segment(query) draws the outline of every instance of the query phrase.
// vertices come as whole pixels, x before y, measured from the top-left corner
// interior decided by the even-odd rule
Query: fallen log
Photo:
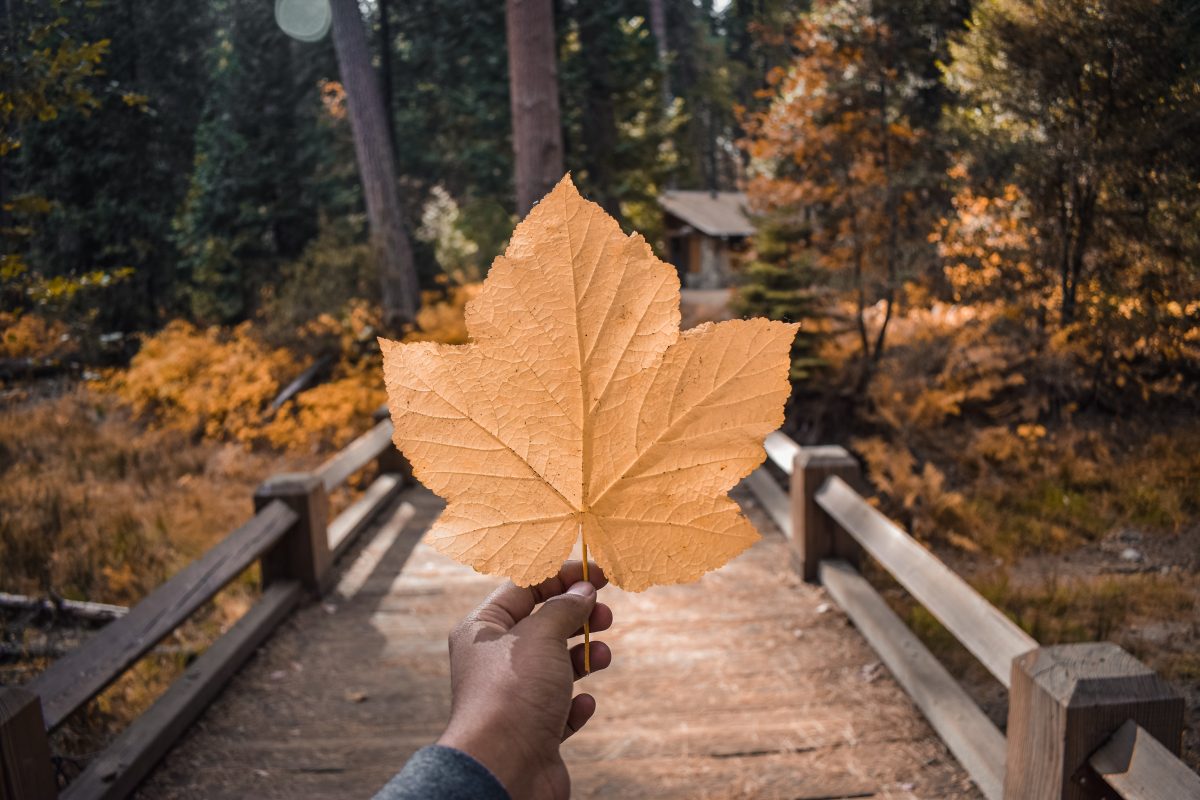
[[[38,611],[54,614],[64,614],[91,621],[110,621],[125,616],[129,611],[129,607],[102,603],[69,600],[60,598],[38,598],[0,592],[0,609],[18,611]]]
[[[315,384],[321,375],[333,362],[332,356],[327,355],[320,358],[301,373],[297,378],[287,385],[271,403],[270,408],[271,413],[276,412],[287,402],[303,391]]]

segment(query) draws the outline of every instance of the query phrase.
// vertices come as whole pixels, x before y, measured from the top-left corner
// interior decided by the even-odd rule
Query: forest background
[[[1200,4],[1183,0],[873,0],[559,0],[542,4],[556,83],[533,88],[554,98],[559,159],[586,194],[665,254],[658,194],[667,189],[745,190],[757,230],[740,262],[733,311],[804,322],[795,350],[788,432],[804,443],[844,443],[864,460],[881,505],[1042,642],[1113,639],[1152,665],[1200,703],[1200,148]],[[388,157],[372,170],[360,169],[354,104],[364,74],[347,69],[345,38],[284,33],[287,0],[11,0],[0,30],[0,591],[131,604],[239,522],[252,487],[273,470],[310,465],[360,432],[383,399],[376,334],[462,341],[461,311],[528,203],[515,153],[543,144],[514,133],[510,63],[534,37],[506,36],[506,4],[489,0],[333,1],[361,27],[364,63],[379,86]],[[243,611],[257,579],[250,575],[66,729],[67,746],[82,749],[150,701],[165,679]],[[34,620],[5,617],[0,679],[22,679],[77,639]],[[888,595],[1002,722],[1002,695],[924,612]],[[366,200],[380,187],[391,196],[399,262],[379,249],[377,208]],[[410,268],[420,286],[406,315],[386,275]],[[272,401],[311,364],[320,380],[282,404]],[[1187,744],[1194,767],[1200,754],[1194,724]]]

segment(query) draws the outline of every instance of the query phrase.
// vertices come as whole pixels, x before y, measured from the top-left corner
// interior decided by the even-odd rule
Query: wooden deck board
[[[614,648],[615,666],[582,682],[599,701],[597,716],[564,747],[577,798],[878,798],[979,798],[976,790],[863,640],[820,589],[802,583],[791,570],[786,541],[752,500],[738,496],[765,538],[737,560],[693,584],[632,594],[606,589],[601,598],[614,607],[616,627],[601,636]],[[368,532],[342,565],[344,596],[336,593],[296,613],[245,668],[141,789],[140,798],[369,798],[412,752],[437,737],[449,712],[449,688],[445,638],[451,627],[497,583],[433,552],[417,540],[441,504],[424,490],[409,490],[399,500],[410,503],[411,522],[401,531],[384,523]]]

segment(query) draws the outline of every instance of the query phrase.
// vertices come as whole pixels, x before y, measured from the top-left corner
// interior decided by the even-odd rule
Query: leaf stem
[[[584,675],[590,674],[590,629],[588,621],[586,619],[583,624],[584,642]],[[589,581],[588,566],[588,552],[586,540],[583,534],[582,525],[580,527],[580,534],[582,546],[582,576],[584,581]]]

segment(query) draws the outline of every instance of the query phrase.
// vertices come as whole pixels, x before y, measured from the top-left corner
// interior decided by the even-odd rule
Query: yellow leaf
[[[759,537],[725,493],[764,460],[763,438],[783,422],[783,405],[789,393],[789,350],[798,326],[759,319],[710,323],[680,334],[679,284],[675,269],[655,258],[642,236],[626,237],[600,207],[581,198],[568,176],[518,225],[505,255],[495,261],[478,295],[466,308],[467,345],[381,341],[395,444],[407,455],[419,480],[449,502],[428,540],[440,551],[483,572],[506,575],[521,585],[532,585],[555,573],[580,535],[614,584],[630,590],[691,580],[727,562]]]

